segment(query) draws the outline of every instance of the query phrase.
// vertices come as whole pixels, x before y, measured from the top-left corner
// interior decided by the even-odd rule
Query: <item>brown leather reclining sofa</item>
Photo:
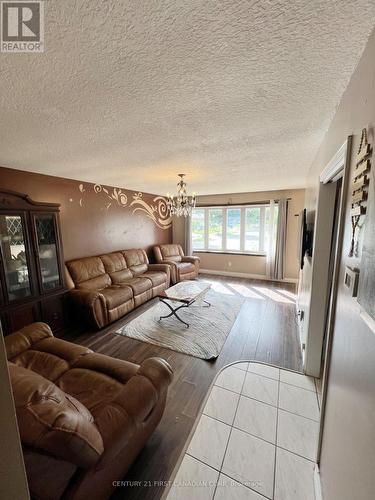
[[[34,323],[5,338],[8,362],[31,498],[42,500],[88,500],[103,500],[109,498],[116,481],[121,481],[159,422],[164,410],[168,387],[172,379],[172,371],[167,362],[159,358],[146,359],[140,366],[93,352],[89,349],[54,337],[49,327],[43,323]]]
[[[181,245],[177,244],[158,245],[154,247],[154,251],[155,259],[158,264],[169,264],[171,271],[171,282],[174,284],[184,280],[191,280],[197,278],[199,272],[200,258],[196,256],[185,256]]]
[[[169,287],[170,281],[170,267],[165,264],[150,264],[146,252],[140,248],[115,252],[104,255],[73,260],[66,263],[67,271],[67,284],[70,289],[71,298],[90,322],[97,328],[101,328],[115,321],[136,307],[153,298],[159,293]]]

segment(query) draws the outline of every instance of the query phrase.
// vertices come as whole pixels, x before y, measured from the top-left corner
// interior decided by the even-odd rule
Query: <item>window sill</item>
[[[231,251],[225,251],[205,250],[193,250],[193,254],[205,253],[212,254],[234,255],[247,256],[262,257],[266,257],[266,253],[247,252]]]

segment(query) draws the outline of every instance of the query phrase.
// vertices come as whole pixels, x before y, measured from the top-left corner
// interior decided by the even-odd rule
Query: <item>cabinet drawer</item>
[[[39,304],[37,303],[31,303],[29,304],[12,309],[5,312],[1,315],[3,329],[5,336],[20,329],[34,322],[42,321]]]
[[[56,297],[44,300],[41,305],[42,307],[42,320],[49,325],[53,332],[56,332],[63,329],[65,325],[64,316],[64,309],[63,296],[58,296],[60,297]]]

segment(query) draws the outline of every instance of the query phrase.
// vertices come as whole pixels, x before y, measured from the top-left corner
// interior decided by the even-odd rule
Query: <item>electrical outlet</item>
[[[232,262],[230,261],[228,261],[228,267],[231,267],[232,266]]]

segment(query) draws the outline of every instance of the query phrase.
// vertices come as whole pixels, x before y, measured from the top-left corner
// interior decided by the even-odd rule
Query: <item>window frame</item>
[[[266,208],[271,206],[269,203],[255,203],[251,204],[242,205],[206,206],[197,206],[195,209],[204,210],[204,249],[193,249],[193,253],[207,253],[226,254],[243,255],[266,256],[267,254],[265,247],[266,219]],[[246,208],[260,208],[259,233],[259,251],[249,250],[245,250],[246,236]],[[228,209],[240,209],[240,250],[231,250],[227,248],[227,213]],[[222,245],[221,249],[215,249],[209,248],[209,209],[222,209],[222,219],[223,223],[222,228]]]

